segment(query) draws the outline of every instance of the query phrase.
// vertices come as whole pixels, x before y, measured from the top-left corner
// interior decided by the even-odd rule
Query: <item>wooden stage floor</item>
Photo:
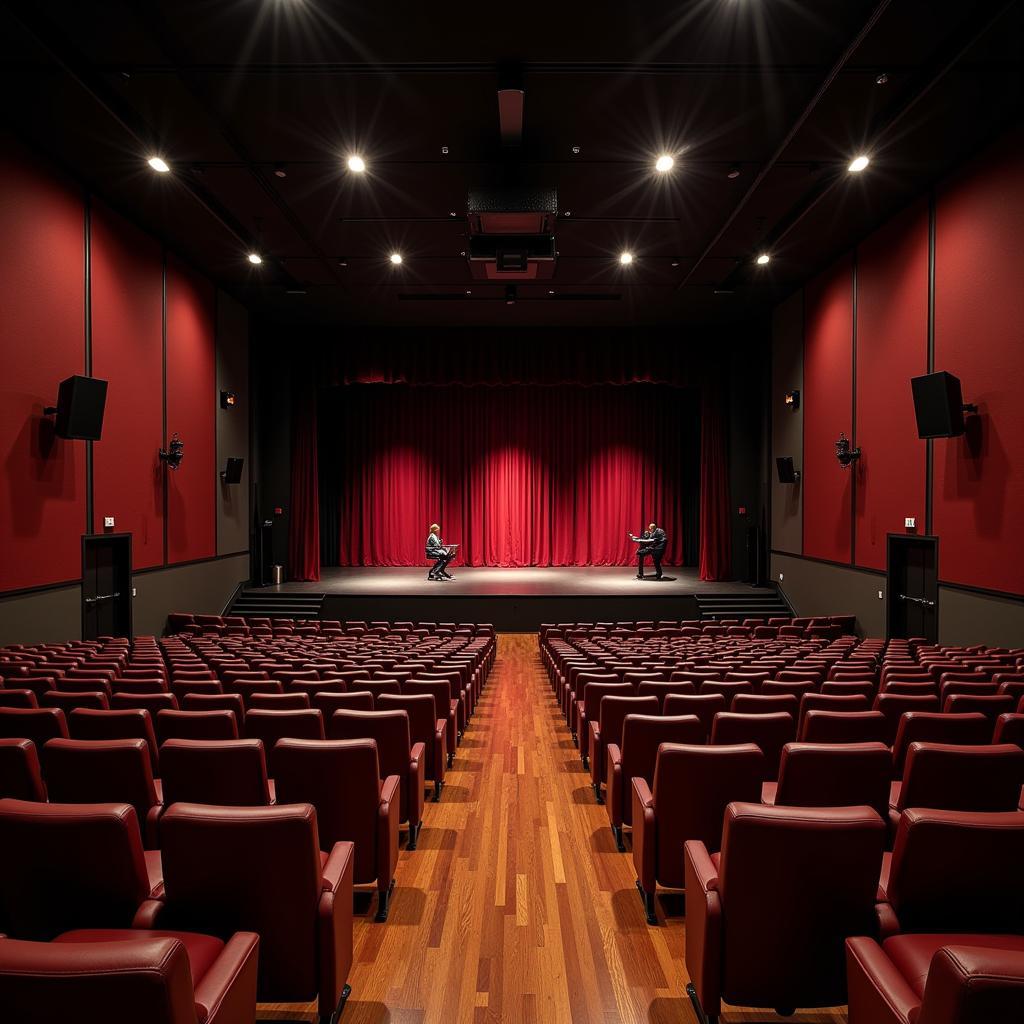
[[[598,805],[542,670],[535,635],[501,635],[495,667],[448,775],[440,804],[428,801],[417,851],[401,851],[389,922],[374,923],[375,901],[358,896],[352,993],[339,1024],[697,1024],[685,991],[683,904],[680,893],[658,900],[659,926],[646,925],[630,854],[616,851],[604,806]],[[312,1020],[313,1007],[264,1005],[260,1019]],[[788,1021],[844,1023],[845,1007],[834,1011],[799,1013]],[[780,1021],[772,1013],[735,1010],[725,1012],[725,1024],[757,1020]]]

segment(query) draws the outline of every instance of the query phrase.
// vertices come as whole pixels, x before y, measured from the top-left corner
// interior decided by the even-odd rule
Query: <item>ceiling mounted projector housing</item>
[[[468,260],[473,277],[483,280],[520,281],[547,279],[553,276],[556,256],[554,226],[557,215],[557,189],[544,187],[503,186],[470,189],[467,202],[467,214],[469,229]]]

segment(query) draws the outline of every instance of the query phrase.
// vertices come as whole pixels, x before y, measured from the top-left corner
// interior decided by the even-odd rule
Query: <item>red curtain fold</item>
[[[695,392],[644,385],[622,388],[419,388],[391,385],[346,387],[335,393],[340,502],[339,565],[405,566],[425,564],[424,546],[430,523],[440,522],[444,539],[460,542],[460,564],[503,566],[624,565],[633,562],[636,550],[626,531],[638,532],[653,519],[668,533],[667,564],[683,564],[688,492],[696,486]]]
[[[293,393],[291,442],[290,521],[288,552],[289,577],[294,580],[316,581],[320,580],[320,530],[317,406],[316,390],[311,379],[303,375]]]
[[[700,545],[699,576],[701,580],[712,581],[731,578],[731,531],[728,457],[723,402],[715,387],[708,385],[703,391],[701,411],[700,508]]]

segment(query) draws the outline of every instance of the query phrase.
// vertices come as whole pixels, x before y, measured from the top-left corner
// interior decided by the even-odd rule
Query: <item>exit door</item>
[[[94,640],[101,636],[132,637],[132,549],[130,532],[121,534],[82,535],[82,640]]]
[[[887,546],[887,637],[892,638],[920,637],[932,642],[938,642],[938,607],[937,538],[897,534],[889,534]]]

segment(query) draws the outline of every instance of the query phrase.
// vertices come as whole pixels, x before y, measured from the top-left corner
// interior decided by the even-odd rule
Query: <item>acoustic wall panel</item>
[[[0,375],[0,592],[80,578],[81,571],[80,538],[86,526],[85,442],[57,439],[52,417],[43,417],[43,408],[55,403],[60,380],[85,371],[85,223],[81,191],[11,142],[0,147],[0,353],[3,369]]]
[[[93,202],[91,216],[92,349],[94,375],[109,380],[103,437],[94,447],[94,530],[102,533],[104,516],[114,516],[117,530],[133,533],[133,568],[147,568],[163,564],[163,479],[158,454],[163,442],[162,375],[162,257],[159,243],[101,204]]]

